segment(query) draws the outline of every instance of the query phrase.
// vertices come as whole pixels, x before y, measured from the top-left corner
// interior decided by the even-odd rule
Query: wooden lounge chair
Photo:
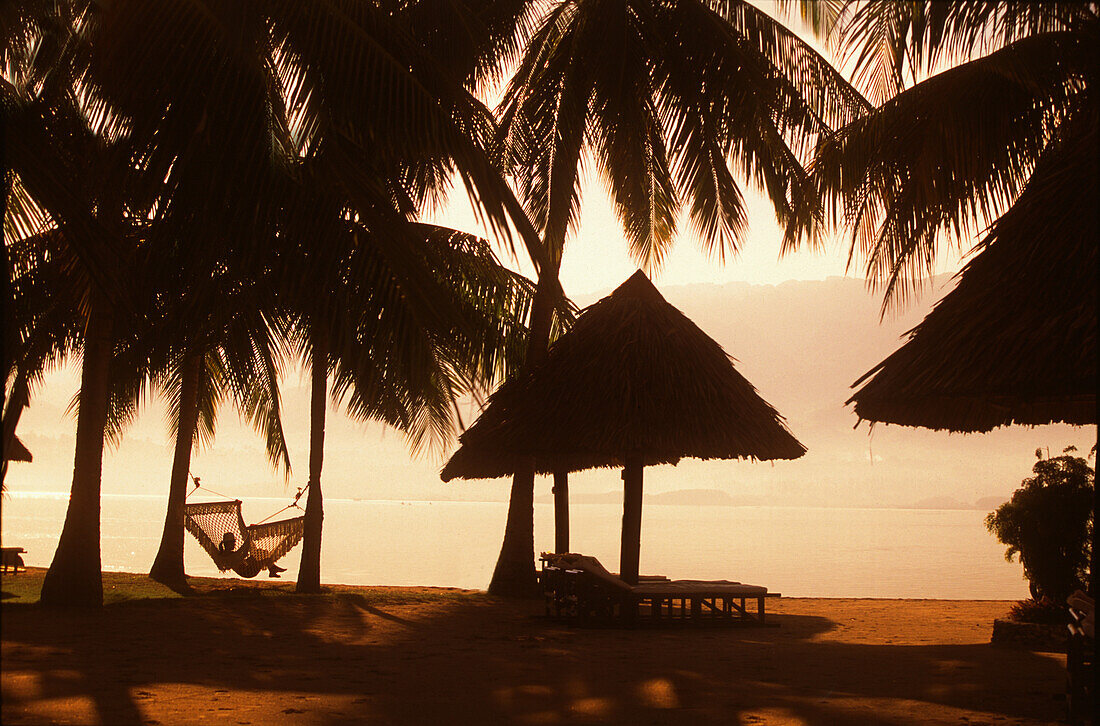
[[[1071,724],[1080,724],[1088,722],[1093,713],[1095,694],[1095,604],[1093,599],[1081,591],[1076,591],[1067,600],[1070,621],[1068,625],[1069,635],[1067,642],[1067,695],[1068,719]]]
[[[631,625],[640,623],[727,624],[765,624],[765,598],[781,596],[762,587],[729,581],[672,580],[659,576],[644,576],[633,586],[608,571],[593,557],[571,553],[543,553],[540,579],[546,596],[547,615],[582,623],[593,622],[620,623]],[[754,600],[756,604],[755,612],[745,604]]]
[[[21,555],[26,552],[24,548],[20,547],[0,547],[0,564],[3,572],[8,572],[10,568],[12,573],[18,573],[21,569],[25,571],[25,566],[24,561]]]

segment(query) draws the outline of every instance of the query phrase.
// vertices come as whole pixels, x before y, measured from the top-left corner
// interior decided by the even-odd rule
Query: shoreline
[[[677,579],[726,579],[761,584],[790,596],[867,597],[957,599],[1023,599],[1028,595],[1020,564],[1005,561],[1004,548],[985,529],[980,511],[868,510],[770,508],[766,511],[662,506],[648,509],[641,559],[645,571]],[[488,586],[499,551],[507,510],[486,503],[337,502],[326,513],[325,578],[349,584],[438,585],[478,589]],[[101,561],[111,571],[147,572],[159,545],[165,509],[154,496],[144,499],[103,499]],[[4,509],[4,541],[27,548],[27,564],[49,567],[66,514],[64,500],[12,499]],[[615,570],[621,547],[618,523],[622,507],[582,506],[571,516],[576,546]],[[217,569],[207,555],[189,535],[184,542],[188,569],[197,575],[217,576]],[[536,551],[553,549],[553,511],[536,509]],[[278,506],[254,502],[243,511],[246,523],[278,510]],[[291,553],[281,565],[291,569],[283,577],[294,577],[299,555]]]
[[[779,627],[637,629],[576,628],[544,618],[540,601],[515,602],[460,588],[329,586],[322,596],[294,596],[292,581],[191,578],[200,595],[181,599],[142,575],[104,573],[105,594],[145,593],[141,599],[121,598],[94,612],[61,611],[2,601],[3,723],[186,724],[212,721],[243,724],[413,723],[953,724],[1001,721],[1023,724],[1053,724],[1064,718],[1065,656],[991,646],[993,620],[1006,614],[1012,601],[908,600],[865,598],[780,598],[768,602],[769,619]],[[2,578],[4,592],[33,587],[41,569]]]

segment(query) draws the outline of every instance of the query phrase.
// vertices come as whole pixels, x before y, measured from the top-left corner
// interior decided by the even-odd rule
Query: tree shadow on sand
[[[34,606],[4,606],[3,721],[7,724],[47,722],[49,718],[118,725],[187,722],[217,717],[232,723],[263,723],[282,716],[305,722],[448,723],[462,713],[480,723],[636,722],[641,723],[833,723],[906,724],[959,721],[978,712],[989,717],[1054,721],[1062,716],[1063,667],[1057,659],[1021,651],[1004,651],[985,644],[908,646],[852,644],[818,639],[837,625],[825,616],[777,615],[778,628],[639,630],[573,629],[535,616],[535,607],[481,598],[457,598],[413,606],[353,595],[306,597],[241,592],[180,600],[123,602],[92,613],[41,610]],[[1021,689],[1019,673],[1027,673],[1027,686]]]

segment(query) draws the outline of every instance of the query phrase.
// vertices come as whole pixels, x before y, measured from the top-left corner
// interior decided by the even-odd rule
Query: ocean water
[[[643,507],[641,572],[693,579],[727,579],[766,586],[787,596],[963,599],[1020,599],[1028,596],[1021,565],[1004,561],[1004,549],[983,526],[984,512],[972,510],[856,509],[801,507],[653,505]],[[322,582],[347,584],[448,586],[483,589],[489,582],[502,539],[507,503],[326,499],[322,551]],[[104,570],[147,572],[158,546],[166,504],[164,495],[103,495],[101,545]],[[49,566],[63,523],[69,495],[39,492],[10,492],[3,498],[0,525],[4,545],[24,546],[28,565]],[[597,556],[611,571],[618,568],[622,508],[614,504],[572,504],[571,509],[571,550]],[[212,562],[188,533],[184,559],[189,575],[220,576]],[[537,552],[553,548],[553,507],[536,503],[535,544]],[[250,523],[269,517],[288,502],[283,498],[254,498],[243,502],[244,519]],[[281,561],[287,579],[295,578],[301,551],[300,545]]]

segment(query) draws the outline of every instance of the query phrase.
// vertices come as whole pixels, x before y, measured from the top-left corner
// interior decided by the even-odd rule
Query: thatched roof
[[[9,461],[26,462],[31,462],[33,457],[31,453],[16,435],[12,441],[11,446],[9,451],[5,452],[5,460]]]
[[[1041,161],[1015,205],[997,221],[981,245],[985,248],[962,269],[957,285],[909,335],[908,342],[852,385],[863,387],[850,399],[860,419],[961,432],[982,432],[1007,424],[1039,425],[1048,423],[1095,424],[1097,420],[1097,246],[1100,239],[1097,216],[1097,132],[1095,126]]]
[[[622,466],[625,456],[640,454],[645,465],[675,463],[686,456],[703,459],[794,459],[806,450],[789,432],[777,412],[758,396],[753,386],[734,369],[732,360],[718,344],[663,298],[640,270],[611,294],[583,310],[572,330],[552,344],[545,361],[528,375],[508,381],[493,395],[481,416],[460,438],[461,446],[441,472],[444,482],[454,478],[493,478],[512,474],[522,457],[534,457],[539,473]]]

